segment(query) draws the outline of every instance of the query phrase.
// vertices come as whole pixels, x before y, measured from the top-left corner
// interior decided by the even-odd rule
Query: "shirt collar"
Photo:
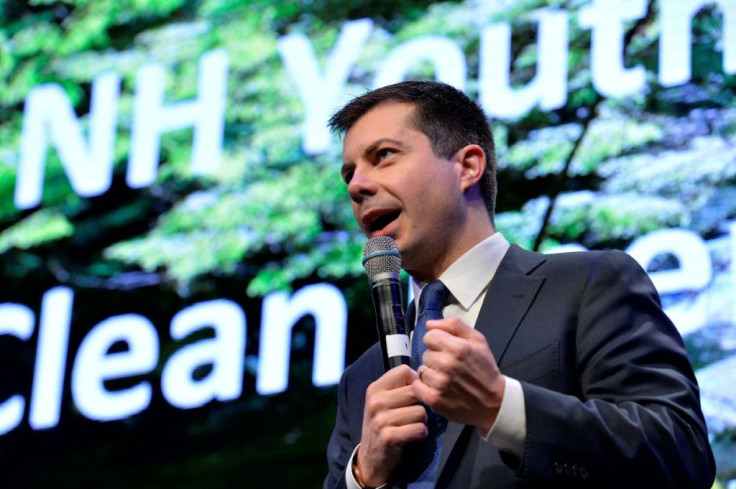
[[[445,285],[455,299],[467,311],[489,284],[510,245],[501,233],[496,232],[469,250],[446,269],[439,278]],[[413,297],[418,297],[425,284],[411,278]]]

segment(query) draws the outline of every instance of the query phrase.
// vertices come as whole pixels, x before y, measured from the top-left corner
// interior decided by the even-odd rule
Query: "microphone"
[[[371,284],[373,302],[376,319],[376,325],[382,354],[384,369],[388,370],[402,364],[411,366],[410,341],[404,319],[403,299],[399,277],[401,265],[401,256],[393,239],[387,236],[380,236],[368,239],[364,246],[362,262],[365,268]]]

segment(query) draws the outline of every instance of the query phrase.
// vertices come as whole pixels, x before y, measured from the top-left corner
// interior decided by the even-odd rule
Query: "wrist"
[[[362,474],[360,468],[358,464],[358,454],[357,449],[352,461],[351,468],[353,476],[357,484],[363,489],[377,489],[373,486],[369,486],[364,483]]]

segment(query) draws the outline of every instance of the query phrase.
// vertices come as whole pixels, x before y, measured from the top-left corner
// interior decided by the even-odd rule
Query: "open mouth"
[[[371,232],[377,232],[382,230],[392,222],[397,219],[400,214],[400,211],[392,211],[381,215],[371,220],[368,224],[368,230]]]

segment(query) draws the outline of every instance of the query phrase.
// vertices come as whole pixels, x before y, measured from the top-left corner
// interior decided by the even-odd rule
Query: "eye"
[[[395,153],[395,151],[391,149],[387,148],[383,148],[378,150],[376,154],[378,159],[382,160],[389,157],[390,156]]]
[[[343,168],[341,172],[342,177],[343,181],[347,184],[349,184],[352,179],[354,173],[354,169],[352,168]]]

